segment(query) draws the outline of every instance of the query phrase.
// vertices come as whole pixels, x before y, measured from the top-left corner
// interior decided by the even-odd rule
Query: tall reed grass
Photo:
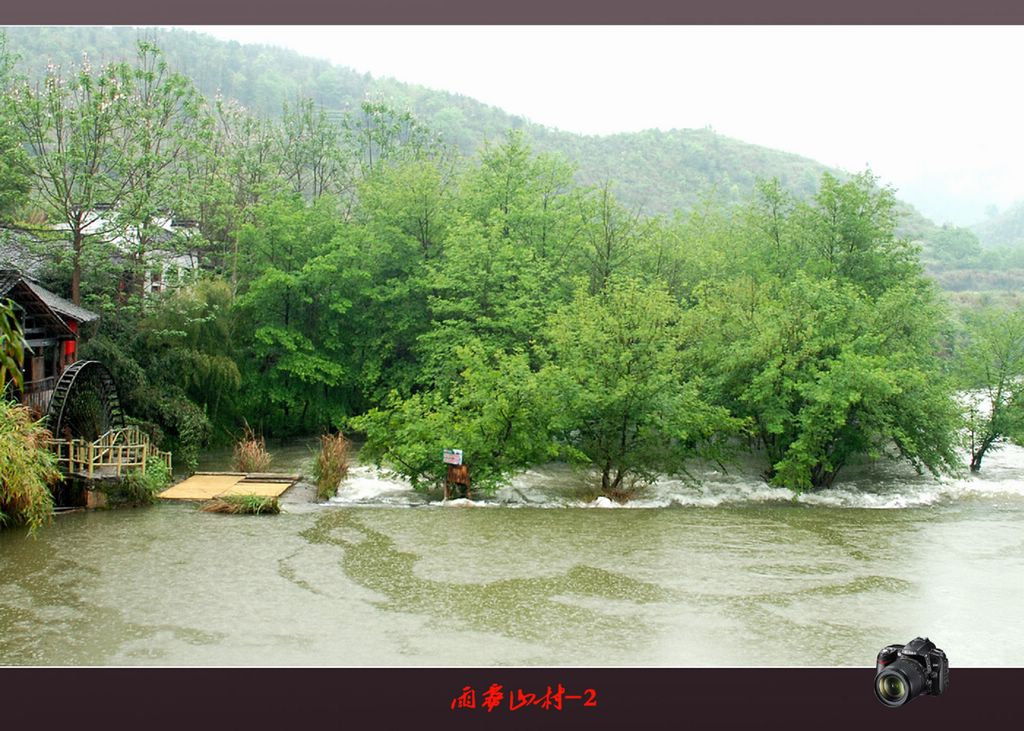
[[[234,468],[238,471],[247,473],[260,472],[265,472],[269,469],[272,458],[271,454],[267,451],[264,438],[256,435],[250,426],[246,423],[242,438],[235,444],[232,462]]]
[[[348,441],[342,433],[323,435],[320,441],[320,450],[312,468],[317,484],[317,498],[325,501],[335,494],[340,482],[346,475],[349,469],[349,457],[350,445]]]

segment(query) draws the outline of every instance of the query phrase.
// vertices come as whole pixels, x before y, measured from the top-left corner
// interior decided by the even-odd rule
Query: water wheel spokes
[[[56,383],[46,416],[47,425],[54,437],[61,439],[81,439],[92,441],[112,429],[124,428],[125,422],[116,383],[108,370],[100,361],[78,361],[67,368]]]

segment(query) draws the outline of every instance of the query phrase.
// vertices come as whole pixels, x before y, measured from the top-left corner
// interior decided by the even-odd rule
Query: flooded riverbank
[[[954,666],[1017,666],[1024,655],[1024,628],[1018,620],[1024,589],[1024,450],[1009,448],[993,454],[982,476],[936,481],[883,464],[860,468],[834,490],[802,497],[764,485],[751,470],[695,472],[693,483],[665,479],[624,508],[604,509],[586,493],[586,476],[558,465],[527,472],[486,500],[445,504],[367,466],[356,466],[332,501],[318,505],[302,485],[286,497],[284,514],[272,517],[208,515],[186,504],[61,516],[34,541],[19,531],[0,532],[0,664],[84,665],[636,665],[641,666],[870,665],[879,646],[927,633],[946,650]],[[278,449],[274,469],[300,470],[312,454],[307,444]]]

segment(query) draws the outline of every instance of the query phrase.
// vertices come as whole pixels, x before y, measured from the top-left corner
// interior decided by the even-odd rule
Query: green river
[[[33,540],[20,529],[0,532],[0,665],[593,666],[869,666],[881,646],[926,634],[947,652],[951,666],[1021,666],[1024,650],[1024,450],[1009,446],[987,458],[983,474],[938,482],[888,464],[862,466],[831,490],[798,498],[760,482],[753,467],[722,474],[709,468],[696,471],[697,484],[665,479],[624,508],[585,497],[585,476],[557,465],[525,473],[490,498],[444,504],[366,466],[356,466],[330,503],[316,504],[309,486],[301,483],[287,493],[279,516],[234,516],[200,513],[191,503],[60,515]],[[276,450],[275,470],[309,472],[310,447],[302,443]],[[226,469],[227,453],[210,453],[199,468]]]

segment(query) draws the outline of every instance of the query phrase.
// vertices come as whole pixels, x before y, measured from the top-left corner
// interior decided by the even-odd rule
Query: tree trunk
[[[81,301],[80,287],[81,285],[81,256],[83,244],[83,235],[81,230],[75,230],[73,242],[73,262],[71,288],[71,300],[73,304],[80,305]]]
[[[832,470],[825,470],[821,464],[814,466],[811,471],[811,479],[812,489],[817,490],[831,487],[838,472],[838,469]]]
[[[970,470],[972,473],[976,473],[980,471],[982,460],[985,454],[994,442],[996,438],[995,436],[990,436],[984,438],[976,451],[972,451],[972,455],[970,465]]]

